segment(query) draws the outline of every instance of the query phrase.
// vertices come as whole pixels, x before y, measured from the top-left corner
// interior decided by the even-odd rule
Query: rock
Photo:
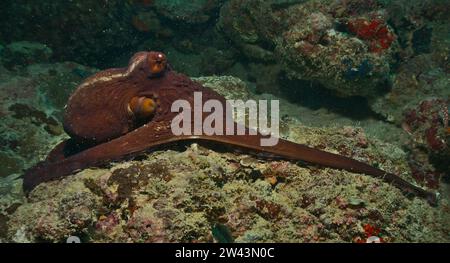
[[[0,19],[2,26],[0,30],[0,38],[4,41],[11,42],[24,39],[44,43],[54,51],[54,55],[62,61],[75,61],[83,64],[100,66],[108,64],[117,59],[113,54],[121,54],[130,50],[130,47],[136,47],[140,39],[138,31],[133,28],[132,21],[133,9],[129,1],[116,0],[100,1],[87,1],[83,2],[67,1],[61,2],[45,0],[37,2],[31,2],[24,0],[10,2],[4,2],[0,11]]]
[[[232,0],[224,5],[221,10],[221,14],[217,27],[226,34],[241,51],[252,60],[257,60],[281,65],[283,69],[291,78],[316,81],[326,88],[343,97],[360,96],[371,98],[377,97],[385,91],[384,85],[389,82],[393,57],[398,48],[394,31],[386,22],[386,17],[380,9],[372,12],[367,11],[356,13],[350,10],[356,6],[335,3],[331,5],[325,1],[316,0],[303,3],[299,1],[289,1],[280,7],[274,8],[277,3],[255,0]],[[340,14],[332,11],[340,8],[344,8]],[[373,27],[371,34],[365,27]]]
[[[4,177],[15,173],[20,173],[23,166],[20,159],[11,156],[5,152],[0,152],[0,163],[2,164],[0,168],[0,177]]]
[[[177,21],[181,21],[190,24],[195,24],[207,22],[210,18],[213,11],[219,7],[223,0],[193,0],[188,2],[181,0],[155,0],[153,5],[156,11],[160,14],[172,20]]]
[[[67,62],[66,63],[44,64],[35,64],[24,67],[20,67],[15,71],[6,71],[4,80],[0,84],[1,91],[0,96],[0,115],[2,119],[0,123],[0,158],[2,162],[1,176],[8,176],[15,173],[21,174],[23,170],[42,160],[53,147],[67,136],[64,132],[61,124],[63,108],[70,94],[81,81],[89,75],[93,74],[96,70],[73,63]]]
[[[53,53],[51,49],[47,46],[43,44],[32,42],[22,41],[20,42],[14,42],[8,45],[2,50],[0,48],[0,62],[4,64],[6,68],[11,69],[20,66],[24,67],[33,64],[50,62],[49,61]]]
[[[332,13],[330,9],[335,7],[321,5],[321,1],[312,1],[303,5],[293,6],[287,10],[287,14],[292,14],[290,18],[293,23],[282,33],[276,52],[289,76],[299,79],[313,80],[340,96],[361,96],[369,98],[377,97],[385,91],[384,85],[389,82],[393,55],[398,48],[393,31],[386,23],[385,18],[369,19],[376,14],[369,14],[361,16],[339,17]],[[386,32],[385,36],[362,33],[367,31],[361,27],[372,27],[376,30]]]
[[[1,194],[0,203],[0,239],[4,242],[6,241],[7,233],[7,222],[9,221],[10,215],[14,213],[18,207],[26,202],[22,189],[22,181],[19,177],[20,173],[16,173],[6,177],[0,177],[0,196]]]
[[[392,242],[403,242],[448,241],[448,226],[440,208],[432,208],[424,200],[417,198],[410,200],[396,188],[376,178],[332,169],[314,169],[302,167],[290,162],[256,160],[250,165],[240,166],[248,156],[229,153],[221,153],[192,144],[190,148],[180,151],[165,150],[145,155],[139,160],[119,162],[106,169],[88,169],[56,181],[41,184],[31,193],[27,204],[20,206],[12,215],[8,223],[8,238],[14,241],[16,236],[25,235],[29,241],[44,240],[56,242],[64,241],[67,236],[83,233],[84,242],[122,242],[211,242],[213,238],[213,229],[219,223],[224,225],[236,241],[247,242],[328,242],[332,241],[351,242],[355,236],[361,235],[360,225],[368,223],[389,231],[383,232],[383,237]],[[328,151],[342,151],[339,145],[350,145],[354,140],[343,135],[338,136],[333,129],[308,128],[291,123],[292,129],[297,131],[290,139],[315,145],[326,145]],[[354,158],[377,162],[386,170],[406,171],[405,159],[383,161],[384,157],[377,150],[381,145],[375,140],[369,144],[378,146],[349,151]],[[428,235],[403,235],[419,224]],[[375,209],[389,220],[382,221],[366,212]],[[350,201],[348,208],[334,201],[338,195]],[[280,178],[274,186],[264,179],[272,176]],[[412,225],[402,223],[405,217],[416,223]],[[98,226],[93,229],[90,224]],[[305,195],[309,201],[305,202]]]
[[[391,90],[386,94],[374,100],[371,104],[371,108],[376,112],[384,116],[387,120],[400,126],[403,122],[405,110],[415,108],[422,100],[438,98],[443,99],[450,98],[449,80],[444,68],[441,67],[433,58],[431,54],[423,54],[414,57],[400,65],[394,77]]]
[[[206,87],[210,88],[223,95],[227,99],[240,99],[245,101],[251,98],[251,96],[246,84],[241,79],[230,76],[213,76],[211,77],[202,77],[194,78],[193,80],[201,84]]]
[[[450,174],[450,166],[448,161],[450,158],[450,135],[448,127],[449,123],[449,111],[450,99],[430,99],[421,101],[416,107],[405,111],[402,126],[409,135],[410,141],[404,146],[408,151],[409,166],[411,167],[412,174],[418,183],[425,185],[431,188],[439,189],[442,176]]]
[[[225,3],[221,9],[219,20],[216,26],[218,30],[227,36],[242,52],[242,54],[252,59],[256,59],[262,61],[274,61],[273,48],[274,42],[279,35],[280,24],[279,19],[272,11],[269,1],[255,0],[232,0]]]

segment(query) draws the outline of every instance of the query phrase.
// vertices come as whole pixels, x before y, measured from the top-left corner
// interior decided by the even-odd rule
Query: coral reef
[[[371,1],[351,0],[341,1],[319,0],[308,1],[298,0],[282,0],[270,1],[254,0],[174,1],[114,1],[93,3],[56,3],[52,0],[25,4],[20,1],[3,1],[1,10],[5,10],[0,19],[6,25],[0,28],[0,38],[7,43],[16,40],[37,40],[52,48],[58,60],[68,60],[101,67],[124,64],[129,56],[137,50],[160,50],[166,52],[177,69],[192,76],[219,74],[232,74],[245,80],[256,83],[258,91],[276,93],[281,83],[272,80],[285,73],[291,78],[314,81],[341,96],[362,96],[371,99],[371,108],[391,119],[402,115],[397,106],[392,106],[388,103],[394,100],[394,105],[401,104],[407,96],[405,91],[397,103],[396,99],[404,84],[398,87],[397,66],[403,62],[407,63],[416,56],[424,54],[431,58],[445,71],[448,49],[447,29],[448,19],[445,15],[448,10],[445,0],[427,0],[415,5],[407,0],[395,1]],[[232,66],[243,67],[252,74],[234,71]],[[17,24],[29,30],[12,30]],[[390,81],[394,79],[393,92],[389,92]],[[68,31],[72,34],[60,33]]]
[[[71,235],[79,235],[83,242],[214,242],[213,230],[215,225],[222,224],[229,230],[234,241],[241,242],[354,242],[366,233],[364,226],[369,224],[380,229],[384,242],[409,242],[448,241],[448,213],[444,211],[448,204],[445,200],[439,208],[431,208],[421,199],[407,199],[395,188],[377,179],[335,170],[301,166],[285,161],[265,161],[256,159],[251,156],[217,152],[192,143],[187,149],[161,151],[142,156],[137,160],[113,164],[111,168],[101,169],[88,169],[58,181],[41,184],[30,195],[27,203],[17,208],[8,223],[8,239],[20,242],[50,241],[61,242]],[[387,159],[379,150],[390,146],[365,137],[361,131],[349,127],[339,131],[309,128],[290,122],[293,132],[289,137],[298,142],[306,142],[317,147],[345,153],[359,159],[377,163],[385,169],[393,170],[406,176],[407,166],[404,156]]]
[[[2,49],[0,49],[0,59],[2,64],[7,68],[31,65],[31,64],[44,63],[49,62],[52,55],[52,50],[45,45],[39,43],[23,41],[21,42],[14,42],[8,45]]]
[[[436,98],[445,100],[450,98],[448,75],[448,58],[449,48],[448,27],[450,22],[447,15],[449,8],[445,1],[437,0],[427,0],[416,3],[400,0],[402,1],[391,1],[386,7],[389,20],[395,28],[401,48],[399,55],[400,61],[393,77],[392,87],[388,93],[374,101],[371,106],[377,112],[398,125],[402,123],[405,109],[416,107],[422,100]]]
[[[188,2],[175,0],[147,1],[125,1],[117,0],[86,2],[63,2],[47,1],[31,2],[22,0],[20,1],[2,1],[0,11],[0,39],[8,43],[21,40],[36,41],[45,44],[51,48],[59,61],[75,61],[82,64],[100,67],[113,64],[118,65],[125,62],[129,56],[138,50],[141,42],[148,41],[149,45],[145,49],[156,49],[160,41],[164,40],[162,47],[166,49],[167,43],[171,43],[176,31],[184,35],[183,31],[191,26],[195,28],[199,23],[205,23],[213,17],[224,0],[197,0]],[[25,30],[17,30],[18,25]],[[176,43],[180,39],[176,38],[172,43]]]
[[[224,5],[221,10],[221,15],[218,26],[240,49],[244,54],[254,59],[269,62],[275,62],[281,64],[289,76],[304,80],[314,80],[341,96],[357,96],[374,97],[384,90],[383,85],[389,80],[393,55],[398,49],[395,33],[386,23],[386,16],[382,9],[370,12],[350,13],[358,6],[343,4],[339,6],[334,3],[330,5],[329,1],[310,1],[300,4],[291,3],[284,8],[278,9],[268,2],[255,0],[248,1],[232,0]],[[359,6],[367,5],[360,1]]]
[[[193,144],[141,155],[134,160],[111,164],[109,168],[87,169],[69,177],[39,185],[30,195],[26,203],[15,207],[7,223],[6,240],[18,242],[64,242],[68,236],[76,235],[86,242],[218,242],[217,229],[218,224],[235,242],[357,242],[367,237],[369,226],[379,230],[384,242],[448,242],[448,202],[445,198],[437,208],[430,207],[424,200],[406,197],[396,188],[377,179],[362,175],[283,161],[269,161],[227,151],[217,151],[205,145]],[[290,118],[285,118],[281,124],[283,137],[294,141],[368,162],[388,171],[399,174],[411,182],[406,153],[397,147],[372,138],[359,128],[351,127],[309,128]],[[231,77],[203,77],[195,80],[220,92],[230,99],[245,98],[249,92],[242,81]]]
[[[0,127],[0,220],[0,239],[5,238],[4,225],[11,213],[25,200],[22,190],[22,177],[23,170],[42,160],[51,149],[63,139],[67,137],[62,128],[61,122],[62,109],[72,89],[76,87],[79,82],[88,75],[92,74],[95,70],[70,62],[50,64],[46,63],[52,52],[45,46],[38,43],[20,42],[10,44],[3,50],[0,62],[8,66],[9,70],[0,65],[0,114],[1,118]]]
[[[407,146],[409,153],[409,164],[411,168],[412,174],[418,182],[433,188],[439,187],[441,177],[450,169],[448,161],[450,157],[450,145],[449,118],[448,116],[450,100],[431,99],[422,101],[417,107],[405,112],[403,127],[410,135],[411,141]]]
[[[433,59],[433,54],[420,54],[400,65],[393,79],[393,84],[391,90],[383,96],[376,99],[371,105],[372,109],[385,117],[389,121],[401,125],[403,121],[403,116],[406,109],[410,109],[415,107],[425,99],[437,99],[446,100],[450,98],[450,93],[448,75],[445,70],[446,66]]]
[[[2,161],[0,176],[6,176],[18,172],[42,159],[51,148],[62,139],[66,137],[61,125],[62,111],[68,97],[77,84],[88,75],[92,74],[95,70],[74,63],[66,62],[67,63],[23,65],[19,71],[5,71],[5,80],[0,83],[0,99],[1,103],[0,112],[2,119],[0,126],[1,141],[0,154]],[[31,61],[33,57],[24,60]]]
[[[201,84],[206,87],[210,88],[223,95],[227,99],[240,99],[244,101],[248,100],[252,96],[247,87],[246,83],[239,79],[234,77],[228,76],[215,76],[211,77],[203,77],[193,78],[193,80]]]
[[[32,2],[24,0],[18,1],[2,1],[0,11],[0,22],[2,26],[0,30],[0,39],[9,42],[21,40],[35,41],[46,44],[54,51],[54,55],[61,61],[72,61],[83,62],[89,65],[100,65],[107,61],[111,62],[115,57],[110,55],[115,53],[120,54],[122,50],[126,50],[130,47],[137,44],[138,36],[131,23],[131,19],[133,12],[133,6],[127,1],[114,0],[106,1],[89,1],[83,2],[71,1],[67,2],[47,1]],[[16,30],[19,26],[22,30]]]
[[[272,14],[271,6],[269,1],[249,0],[251,1],[241,0],[231,0],[224,4],[220,11],[220,15],[219,20],[216,26],[220,32],[222,32],[241,50],[244,55],[250,58],[263,61],[274,61],[273,49],[269,47],[273,44],[273,40],[276,36],[278,25],[277,19]]]
[[[362,96],[368,98],[370,107],[376,112],[382,114],[388,120],[400,125],[404,109],[407,105],[415,105],[424,97],[437,97],[445,99],[449,96],[448,81],[446,70],[448,66],[448,34],[445,33],[449,23],[444,14],[449,8],[441,1],[423,1],[418,5],[405,1],[309,1],[305,3],[291,3],[280,6],[271,5],[268,1],[248,0],[231,0],[223,6],[217,27],[229,38],[242,53],[253,61],[261,61],[269,65],[281,66],[281,73],[300,80],[312,80],[316,83],[340,96]],[[263,92],[278,93],[280,80],[279,80],[271,88],[262,88]],[[257,81],[264,83],[265,70],[256,70]],[[297,86],[290,89],[302,88]]]
[[[389,80],[390,66],[393,51],[390,44],[383,47],[378,46],[384,39],[373,38],[369,33],[362,33],[366,30],[370,31],[370,29],[358,28],[355,24],[368,23],[370,28],[372,22],[364,18],[348,22],[349,31],[356,30],[356,37],[334,29],[335,22],[332,16],[318,11],[311,13],[311,9],[307,9],[303,6],[296,11],[302,19],[296,19],[296,24],[283,34],[283,39],[278,51],[284,59],[283,63],[289,74],[300,79],[306,79],[318,81],[325,87],[334,91],[341,96],[356,96],[372,97],[376,96],[385,88],[381,87]],[[385,24],[378,31],[387,31]]]
[[[153,4],[156,11],[160,14],[172,20],[184,22],[190,24],[194,24],[207,22],[210,19],[212,11],[213,11],[225,0],[195,0],[187,2],[182,0],[156,0]]]

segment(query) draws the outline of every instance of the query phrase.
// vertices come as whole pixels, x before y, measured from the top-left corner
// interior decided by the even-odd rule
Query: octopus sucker
[[[385,181],[399,188],[405,193],[424,198],[432,205],[437,205],[437,194],[423,189],[410,183],[396,175],[384,171],[362,162],[343,156],[319,150],[300,144],[281,139],[276,146],[266,147],[260,145],[260,140],[265,137],[261,134],[251,135],[220,135],[175,136],[171,130],[171,122],[178,113],[170,111],[172,104],[179,99],[184,99],[192,104],[195,92],[202,92],[203,100],[216,100],[225,105],[226,99],[214,91],[193,81],[188,77],[171,69],[164,54],[159,52],[139,52],[132,57],[127,68],[111,69],[100,72],[89,78],[76,89],[69,99],[65,111],[63,127],[72,138],[55,147],[46,160],[29,169],[24,176],[24,190],[28,193],[40,183],[57,179],[72,174],[76,171],[84,168],[102,165],[114,160],[120,160],[154,148],[177,142],[198,141],[227,145],[253,153],[282,158],[295,161],[302,161],[312,164],[369,175]],[[203,114],[203,119],[209,115]]]

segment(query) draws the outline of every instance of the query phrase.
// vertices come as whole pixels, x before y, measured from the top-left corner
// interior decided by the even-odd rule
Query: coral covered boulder
[[[386,90],[386,86],[390,79],[391,67],[395,53],[398,49],[397,38],[393,29],[388,25],[386,13],[375,4],[369,8],[365,2],[346,3],[315,0],[316,1],[284,1],[278,2],[251,0],[232,0],[222,7],[218,26],[242,51],[248,57],[262,61],[281,64],[286,72],[291,78],[316,81],[339,96],[361,96],[369,98],[375,97]]]
[[[393,32],[382,19],[372,20],[364,17],[354,21],[341,21],[327,12],[314,11],[306,6],[297,7],[289,12],[298,14],[298,18],[290,28],[284,32],[278,48],[278,53],[289,75],[296,78],[317,81],[326,88],[334,91],[339,96],[355,96],[374,97],[378,95],[385,89],[384,85],[389,81],[390,74],[393,50],[391,46],[395,38]],[[349,32],[342,32],[335,24],[342,23],[341,27],[348,27]]]

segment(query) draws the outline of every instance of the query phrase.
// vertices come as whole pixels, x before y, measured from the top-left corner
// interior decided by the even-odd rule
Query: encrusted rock
[[[378,179],[363,175],[330,169],[307,167],[284,161],[260,160],[232,153],[219,153],[193,143],[189,149],[178,151],[166,150],[144,155],[138,160],[126,161],[114,164],[109,168],[88,169],[60,180],[41,184],[31,192],[29,202],[21,206],[13,213],[8,223],[8,236],[9,240],[24,241],[63,241],[67,236],[81,234],[84,242],[112,241],[117,242],[212,242],[215,237],[213,231],[218,223],[229,232],[234,240],[244,242],[354,242],[355,238],[366,235],[362,226],[367,224],[379,228],[381,237],[388,242],[407,242],[448,241],[448,212],[444,212],[449,203],[443,199],[439,208],[433,208],[420,198],[408,199],[396,188]],[[394,172],[411,181],[404,156],[396,159],[388,158],[381,150],[387,146],[369,137],[366,147],[349,134],[349,127],[337,133],[334,129],[317,129],[290,123],[293,131],[288,139],[375,164],[388,171]],[[274,185],[266,177],[278,178]],[[125,194],[122,198],[116,199],[117,194]]]

